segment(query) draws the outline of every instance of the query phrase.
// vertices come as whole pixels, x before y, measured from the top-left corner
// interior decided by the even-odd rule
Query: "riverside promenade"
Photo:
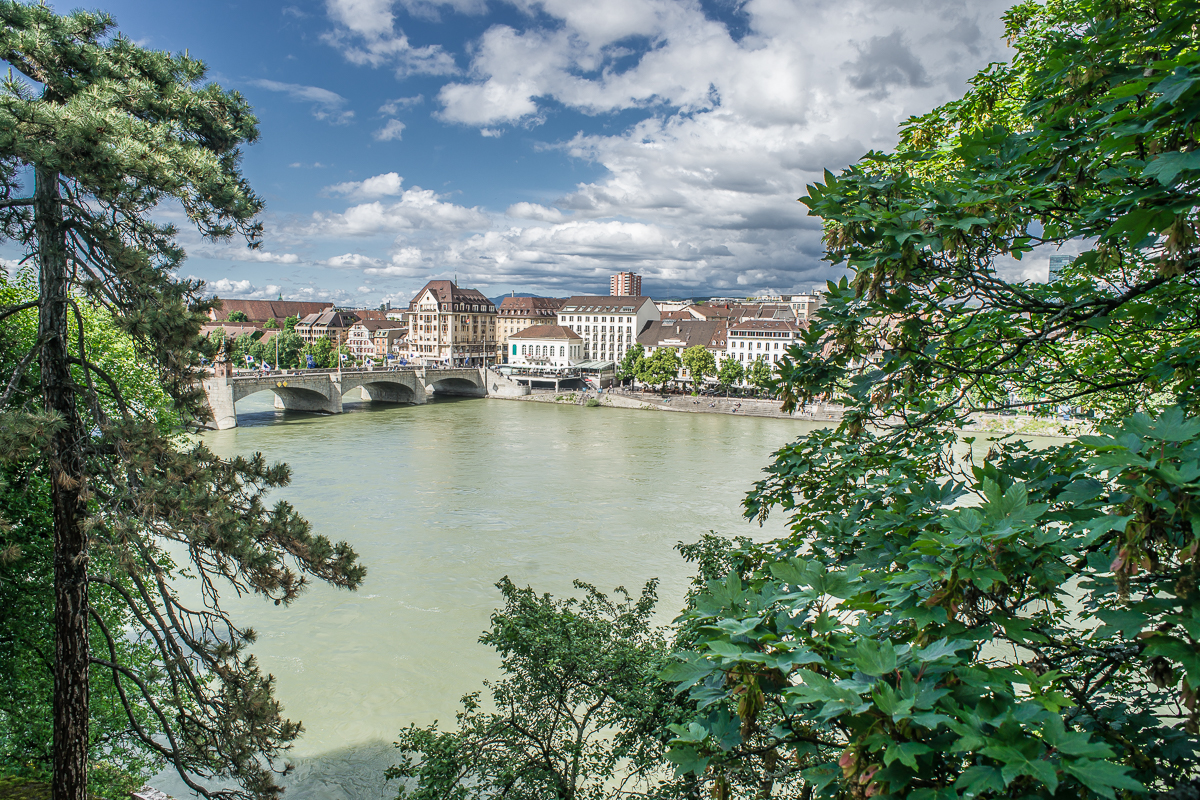
[[[568,391],[536,390],[530,394],[519,396],[501,396],[489,393],[490,398],[554,404],[583,405],[589,399],[599,399],[601,407],[682,413],[703,413],[796,420],[836,424],[842,420],[843,406],[832,403],[812,404],[791,414],[780,411],[780,400],[727,397],[694,397],[690,395],[661,395],[655,392],[617,391],[606,390],[598,395],[594,390]],[[961,430],[964,434],[1017,435],[1051,438],[1072,438],[1091,431],[1090,425],[1081,421],[1066,421],[1056,418],[1017,414],[1008,415],[976,413]]]

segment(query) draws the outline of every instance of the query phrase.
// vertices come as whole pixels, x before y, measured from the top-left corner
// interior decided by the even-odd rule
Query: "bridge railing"
[[[291,376],[326,375],[346,374],[351,375],[405,372],[415,372],[423,368],[415,367],[392,367],[372,370],[339,370],[335,368],[293,369],[284,370],[248,371],[236,372],[231,376],[231,380],[256,380],[264,378],[271,378]]]

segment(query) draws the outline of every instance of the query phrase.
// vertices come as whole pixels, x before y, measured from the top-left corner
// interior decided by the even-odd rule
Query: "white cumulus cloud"
[[[373,138],[379,141],[399,141],[406,126],[403,122],[395,119],[389,119],[384,126],[373,134]]]
[[[433,75],[449,75],[458,71],[452,56],[438,45],[412,47],[405,32],[396,28],[391,0],[326,0],[327,15],[335,22],[336,27],[325,35],[325,41],[334,46],[352,63],[378,67],[386,65],[394,67],[399,76],[424,74]]]
[[[206,282],[205,288],[210,295],[230,299],[274,299],[281,293],[280,285],[268,284],[260,287],[255,285],[249,280],[232,280],[224,278],[214,281]]]
[[[219,245],[215,246],[202,243],[197,246],[192,247],[188,250],[198,256],[211,259],[255,263],[294,264],[302,262],[300,256],[292,253],[276,253],[260,249],[251,249],[234,245]]]
[[[521,202],[511,205],[506,211],[506,216],[516,219],[524,219],[548,222],[557,222],[563,220],[563,214],[559,209],[528,202]]]
[[[408,109],[423,103],[425,98],[423,94],[419,94],[411,97],[402,97],[386,101],[379,109],[379,113],[388,116],[393,116],[397,114],[402,110]]]
[[[428,274],[430,267],[430,263],[420,248],[414,247],[404,247],[392,254],[390,262],[387,266],[372,267],[364,270],[366,274],[376,276],[394,278],[398,277],[409,278],[419,278]]]
[[[349,196],[355,198],[375,198],[402,194],[403,179],[396,171],[373,176],[362,181],[346,182],[326,187],[325,192],[329,193]]]
[[[479,207],[469,208],[444,201],[433,191],[414,187],[401,192],[398,202],[384,203],[378,201],[356,205],[340,213],[315,214],[310,233],[327,236],[355,236],[422,229],[448,231],[457,230],[482,229],[491,227],[491,218]]]
[[[322,262],[327,266],[338,268],[360,268],[379,266],[382,262],[377,259],[355,253],[348,253],[343,255],[330,258]]]

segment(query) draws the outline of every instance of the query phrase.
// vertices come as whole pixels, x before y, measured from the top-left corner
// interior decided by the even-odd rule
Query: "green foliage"
[[[663,769],[663,732],[679,715],[668,687],[653,678],[669,659],[663,632],[649,623],[656,599],[655,582],[648,583],[636,600],[619,587],[613,600],[586,583],[576,582],[584,598],[560,600],[517,587],[506,578],[497,584],[505,598],[504,608],[493,613],[491,628],[479,639],[502,655],[502,679],[488,684],[493,711],[486,711],[478,693],[464,695],[455,730],[440,730],[436,722],[427,728],[408,727],[396,743],[404,760],[387,771],[387,777],[408,779],[397,796],[403,800],[480,800],[497,797],[587,799],[671,796],[669,776]]]
[[[292,332],[299,321],[299,316],[293,315],[286,318],[284,322],[284,331]]]
[[[591,408],[596,407],[600,407],[601,405],[600,401],[596,398],[590,398],[585,402],[585,406]]]
[[[54,651],[52,615],[53,531],[49,505],[49,486],[41,470],[30,474],[10,473],[0,476],[0,505],[4,516],[0,532],[0,773],[48,780],[51,773],[53,675],[51,658]],[[110,672],[94,671],[90,677],[90,743],[89,752],[90,794],[106,800],[123,800],[163,767],[163,759],[142,744],[131,724]],[[155,649],[144,639],[119,638],[113,642],[121,662],[149,675],[162,675],[154,669]],[[111,630],[124,630],[137,623],[127,609],[100,596],[92,606],[99,619],[93,622],[93,637],[101,639],[100,624]],[[161,735],[162,729],[147,703],[135,701],[134,712],[138,723],[149,734]],[[112,552],[101,550],[93,554],[96,570],[113,571]],[[170,694],[159,678],[147,686],[159,701]]]
[[[285,369],[297,364],[303,360],[302,355],[304,348],[304,341],[292,330],[285,330],[277,335],[267,344],[271,363],[275,363],[275,353],[278,352],[278,366]]]
[[[324,337],[319,337],[309,344],[305,344],[299,357],[300,367],[307,367],[306,355],[313,355],[316,367],[327,368],[337,367],[338,355],[330,340]]]
[[[638,379],[644,365],[645,357],[645,349],[640,343],[636,343],[626,351],[622,360],[617,366],[616,375],[617,379],[623,381],[633,379]]]
[[[752,385],[760,389],[766,389],[770,388],[772,381],[772,375],[770,363],[764,358],[759,358],[750,362],[748,367],[745,372],[745,379]]]
[[[248,317],[244,312],[235,310],[229,313],[226,319],[231,322],[248,322]]]
[[[727,389],[739,383],[745,376],[742,363],[733,358],[725,358],[721,362],[717,375],[718,383],[723,387]]]
[[[53,531],[45,469],[35,466],[0,471],[0,773],[45,778],[50,777],[53,629],[51,617],[54,599],[52,591]],[[143,746],[131,725],[111,674],[98,670],[91,675],[90,792],[100,798],[124,798],[163,766],[162,758]],[[168,432],[178,424],[178,416],[156,378],[155,371],[138,356],[133,341],[116,327],[109,313],[100,306],[82,304],[86,346],[107,373],[119,377],[125,402]],[[0,363],[8,366],[36,340],[37,314],[31,309],[8,317],[0,337]],[[93,637],[101,638],[100,624],[111,630],[126,630],[137,623],[129,610],[101,595],[94,599],[93,609],[101,619],[93,622]],[[155,652],[144,639],[121,637],[114,642],[122,662],[155,676]],[[0,276],[0,306],[14,306],[37,298],[37,289],[20,275],[11,283]],[[161,728],[148,706],[134,697],[136,720],[148,733],[161,735]],[[96,570],[119,573],[112,550],[100,549],[91,554]],[[169,694],[156,680],[147,685],[158,700]],[[109,413],[118,413],[114,402],[107,402]]]
[[[636,377],[640,382],[649,386],[661,388],[677,378],[681,365],[680,359],[673,348],[665,347],[660,347],[650,356],[642,361],[641,368]]]
[[[262,326],[265,329],[270,329],[275,330],[280,328],[279,324],[274,318],[270,318],[265,321]]]
[[[1132,798],[1175,787],[1196,778],[1200,657],[1196,554],[1200,547],[1200,429],[1197,213],[1200,164],[1194,157],[1200,66],[1195,3],[1082,1],[1020,4],[1005,16],[1016,57],[977,76],[965,98],[906,124],[897,153],[878,153],[813,187],[804,201],[824,222],[829,258],[852,273],[837,284],[770,384],[790,408],[834,397],[847,407],[839,428],[814,431],[780,450],[745,502],[749,518],[787,513],[792,532],[776,542],[739,545],[709,563],[727,569],[694,594],[683,619],[687,647],[662,675],[693,701],[697,718],[675,730],[669,758],[721,798],[774,795],[837,798]],[[1102,420],[1098,434],[1038,449],[1007,439],[968,452],[954,430],[972,411],[1030,405],[1054,410],[1062,403],[1092,408]],[[1084,250],[1052,284],[1008,280],[1009,259],[1026,257],[1039,244]]]
[[[709,350],[700,344],[692,347],[685,349],[681,355],[682,364],[688,371],[694,384],[702,385],[706,376],[715,376],[717,371],[715,358]]]
[[[1192,688],[1200,678],[1200,652],[1185,631],[1200,610],[1192,559],[1199,545],[1190,510],[1200,483],[1200,424],[1173,408],[1155,421],[1143,415],[1081,443],[1035,453],[1019,442],[995,446],[986,461],[949,476],[938,458],[950,434],[931,434],[904,459],[897,459],[884,441],[863,435],[864,459],[835,458],[836,433],[827,432],[824,467],[816,470],[810,441],[787,447],[748,502],[755,514],[775,505],[792,507],[794,539],[740,550],[741,563],[695,598],[684,618],[703,633],[681,662],[663,673],[702,705],[717,704],[742,730],[732,749],[709,730],[676,739],[672,759],[691,771],[766,771],[765,753],[790,766],[776,777],[826,787],[828,796],[849,797],[861,786],[881,798],[952,789],[957,797],[993,790],[1000,796],[1081,795],[1086,789],[1105,797],[1161,782],[1170,785],[1196,772],[1197,709]],[[861,509],[849,522],[845,509]]]

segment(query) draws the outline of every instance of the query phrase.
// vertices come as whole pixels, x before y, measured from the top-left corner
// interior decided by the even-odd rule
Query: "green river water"
[[[351,542],[370,571],[356,593],[315,585],[288,609],[251,598],[224,598],[235,619],[260,633],[254,650],[264,669],[274,674],[288,717],[302,721],[306,732],[291,753],[297,770],[284,780],[290,800],[369,800],[396,796],[381,775],[394,758],[390,742],[409,723],[452,722],[458,698],[497,673],[498,659],[477,641],[500,597],[494,584],[501,578],[567,597],[576,577],[606,590],[622,584],[635,593],[648,578],[660,578],[660,618],[667,623],[680,607],[691,569],[673,549],[678,541],[692,542],[709,530],[768,539],[785,531],[782,518],[759,528],[740,517],[740,501],[776,449],[815,426],[811,422],[708,414],[669,413],[480,399],[436,401],[424,406],[347,405],[348,413],[333,417],[275,412],[266,393],[239,402],[239,429],[205,434],[205,442],[220,455],[259,452],[292,465],[293,483],[277,495],[291,501],[322,534]],[[190,796],[176,777],[164,773],[152,784],[180,798]]]

